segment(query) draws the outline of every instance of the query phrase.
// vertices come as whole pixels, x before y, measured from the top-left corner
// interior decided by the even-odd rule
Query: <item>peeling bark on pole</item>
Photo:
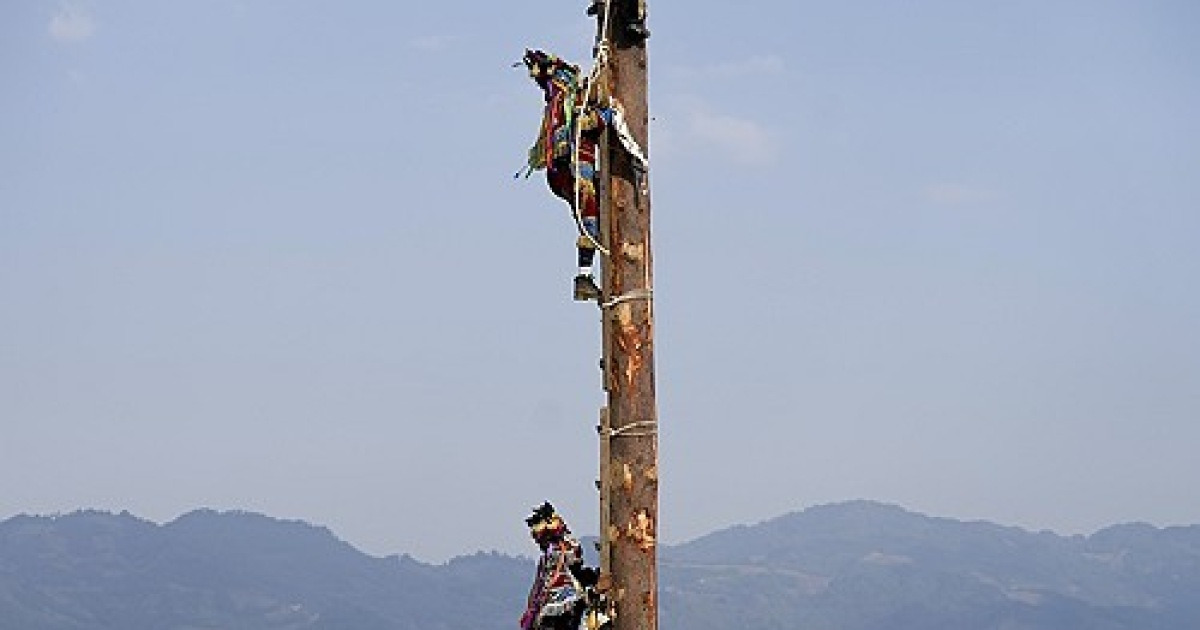
[[[602,536],[612,584],[610,594],[616,604],[615,630],[657,630],[658,435],[655,391],[652,260],[650,242],[650,202],[648,174],[638,174],[631,159],[617,142],[610,142],[601,165],[605,206],[605,237],[610,254],[603,259],[604,301],[616,303],[604,308],[605,385],[608,392],[606,449],[607,460],[602,463],[602,516],[608,518]],[[610,14],[612,46],[606,74],[609,92],[624,109],[625,118],[636,141],[648,154],[647,58],[645,40],[630,33],[629,22],[645,9],[641,0],[608,0],[615,3]]]

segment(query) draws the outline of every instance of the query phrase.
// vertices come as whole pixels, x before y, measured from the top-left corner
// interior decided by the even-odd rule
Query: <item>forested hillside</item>
[[[752,526],[738,526],[661,551],[660,625],[663,629],[836,630],[1183,630],[1200,625],[1200,526],[1161,529],[1139,524],[1113,526],[1090,536],[1066,537],[985,523],[928,517],[877,503],[855,502],[811,508]],[[200,510],[161,526],[126,514],[84,512],[54,517],[19,516],[0,523],[0,630],[184,630],[203,629],[512,630],[522,610],[533,561],[489,552],[460,557],[442,565],[423,564],[406,556],[378,558],[361,553],[322,527],[247,513]]]

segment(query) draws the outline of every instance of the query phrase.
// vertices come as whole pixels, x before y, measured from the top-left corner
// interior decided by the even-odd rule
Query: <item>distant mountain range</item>
[[[1200,526],[1157,528],[1142,524],[1117,525],[1085,537],[1038,533],[987,523],[927,517],[896,507],[866,501],[814,507],[753,526],[737,526],[660,552],[660,626],[665,630],[1187,630],[1200,629]],[[425,565],[406,556],[381,558],[366,556],[321,527],[248,513],[199,510],[162,526],[122,513],[81,512],[57,517],[18,516],[0,523],[0,630],[515,630],[532,573],[532,560],[492,553],[459,557],[443,565]]]

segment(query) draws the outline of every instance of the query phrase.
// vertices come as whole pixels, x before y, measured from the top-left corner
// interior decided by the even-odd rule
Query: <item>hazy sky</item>
[[[0,4],[0,515],[122,509],[162,523],[200,506],[314,521],[371,554],[409,553],[431,562],[481,549],[531,553],[521,518],[541,499],[555,500],[580,534],[596,531],[597,309],[570,302],[574,225],[539,177],[514,181],[540,120],[541,95],[515,63],[526,46],[542,47],[587,65],[593,27],[580,2],[397,2],[393,0],[7,0]],[[826,502],[868,497],[931,514],[1074,533],[1133,519],[1161,525],[1200,521],[1200,3],[1192,1],[658,1],[650,4],[651,132],[663,536],[668,543]]]

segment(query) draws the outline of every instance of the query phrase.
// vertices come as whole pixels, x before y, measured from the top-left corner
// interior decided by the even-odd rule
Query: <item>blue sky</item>
[[[540,93],[513,64],[530,45],[588,64],[593,26],[577,3],[423,3],[254,0],[17,0],[0,11],[0,515],[122,508],[161,523],[193,508],[246,509],[323,524],[365,551],[438,560],[479,549],[529,552],[521,517],[544,497],[556,501],[584,534],[595,530],[595,417],[601,401],[596,310],[569,301],[574,226],[539,179],[514,180],[540,119]],[[1112,522],[1197,523],[1200,429],[1200,74],[1200,6],[1190,2],[763,2],[651,2],[651,128],[663,537],[668,543],[830,501],[868,497],[939,515],[1083,534]]]

